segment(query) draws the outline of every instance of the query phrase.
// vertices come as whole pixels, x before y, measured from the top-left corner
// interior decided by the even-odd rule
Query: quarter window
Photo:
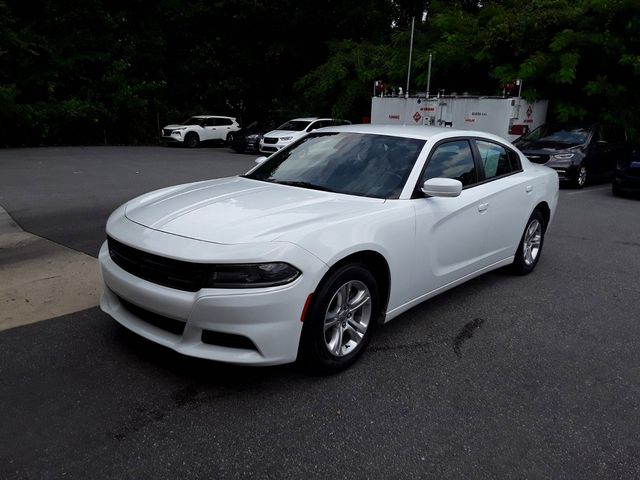
[[[225,126],[232,125],[232,121],[230,119],[224,118],[216,118],[215,120],[215,124],[218,126]]]
[[[439,145],[432,154],[426,169],[421,179],[420,186],[427,180],[433,178],[449,178],[461,181],[464,186],[473,185],[477,180],[477,176],[472,153],[468,140],[460,140],[444,143]]]
[[[481,161],[483,165],[486,179],[489,179],[509,174],[519,169],[514,167],[514,166],[510,160],[509,152],[503,146],[490,142],[476,140],[475,142],[479,152]]]

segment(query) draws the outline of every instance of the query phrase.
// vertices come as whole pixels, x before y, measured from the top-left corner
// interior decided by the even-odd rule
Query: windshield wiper
[[[313,184],[308,182],[300,181],[275,181],[274,183],[305,188],[335,193],[335,190],[322,186]]]

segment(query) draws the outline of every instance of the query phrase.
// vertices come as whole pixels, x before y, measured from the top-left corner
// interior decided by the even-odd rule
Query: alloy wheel
[[[372,308],[370,291],[364,283],[358,280],[351,280],[339,287],[331,298],[324,317],[324,342],[329,352],[336,357],[342,357],[353,351],[360,343],[364,337],[370,324]]]

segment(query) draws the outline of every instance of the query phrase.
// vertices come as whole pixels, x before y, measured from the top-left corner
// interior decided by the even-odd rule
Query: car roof
[[[224,116],[216,115],[195,115],[191,117],[194,118],[226,118],[230,119],[235,120],[235,117]]]
[[[503,138],[487,132],[474,131],[440,127],[416,125],[386,125],[364,124],[357,124],[353,125],[333,126],[320,129],[319,131],[347,132],[397,136],[427,140],[435,136],[446,137],[481,137],[496,140],[505,143],[510,143]]]
[[[319,119],[319,117],[302,117],[300,118],[295,118],[288,121],[314,121]]]

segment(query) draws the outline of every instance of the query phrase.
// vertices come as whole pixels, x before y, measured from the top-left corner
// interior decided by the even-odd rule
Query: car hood
[[[274,130],[265,134],[265,136],[271,137],[290,136],[298,137],[303,135],[307,133],[308,132],[303,131],[299,131],[291,130],[292,131],[284,130]]]
[[[537,141],[523,141],[516,144],[516,145],[523,153],[526,152],[549,153],[562,152],[580,146],[580,144],[571,144],[559,142]]]
[[[173,187],[144,195],[129,202],[125,208],[125,216],[132,221],[152,229],[181,236],[214,243],[231,244],[278,240],[294,241],[298,230],[311,227],[324,228],[330,224],[362,216],[377,210],[385,200],[352,196],[263,182],[237,177],[232,177]]]
[[[162,128],[169,129],[173,129],[181,127],[186,127],[186,125],[178,124],[172,124],[164,127]]]

